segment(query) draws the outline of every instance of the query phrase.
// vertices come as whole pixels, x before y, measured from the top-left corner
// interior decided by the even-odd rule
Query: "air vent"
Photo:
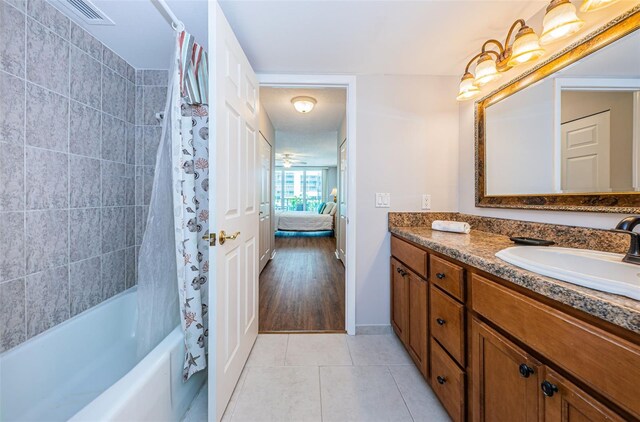
[[[83,22],[90,25],[114,25],[114,22],[103,12],[98,8],[89,0],[57,0],[52,3],[63,12],[70,12],[72,13]]]

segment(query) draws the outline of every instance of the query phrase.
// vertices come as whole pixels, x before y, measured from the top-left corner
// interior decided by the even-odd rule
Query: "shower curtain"
[[[184,382],[195,373],[206,368],[208,321],[207,313],[209,253],[209,242],[202,238],[209,232],[208,188],[209,183],[208,148],[208,69],[207,54],[189,33],[182,32],[177,35],[163,122],[162,140],[159,147],[148,219],[139,256],[138,271],[138,355],[147,355],[179,322],[184,333],[185,353],[183,371]]]

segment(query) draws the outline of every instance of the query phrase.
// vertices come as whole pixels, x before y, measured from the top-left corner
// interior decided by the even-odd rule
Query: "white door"
[[[338,255],[344,264],[346,262],[346,245],[347,223],[347,183],[348,179],[347,158],[347,143],[346,140],[340,145],[339,158],[340,156],[340,177],[338,197],[339,209],[339,218],[338,225],[339,223]]]
[[[215,188],[210,191],[210,202],[215,212],[211,222],[212,232],[218,232],[218,245],[212,248],[210,256],[216,258],[210,271],[215,274],[214,287],[210,289],[210,301],[215,307],[211,314],[215,316],[215,323],[210,324],[210,337],[209,360],[209,420],[220,420],[257,336],[258,330],[258,224],[259,220],[258,187],[259,180],[258,163],[258,80],[217,2],[210,2],[209,19],[209,44],[213,59],[210,77],[210,96],[213,109],[210,129],[215,135],[210,152],[210,161],[214,167]],[[223,231],[237,238],[224,242],[221,235]]]
[[[572,121],[561,125],[561,187],[563,192],[605,192],[610,191],[610,110],[601,113]]]
[[[259,187],[260,191],[259,221],[260,231],[260,256],[259,260],[260,264],[260,272],[264,269],[271,256],[271,221],[270,217],[271,203],[271,161],[272,147],[264,136],[260,132],[259,149],[260,171],[260,183]]]

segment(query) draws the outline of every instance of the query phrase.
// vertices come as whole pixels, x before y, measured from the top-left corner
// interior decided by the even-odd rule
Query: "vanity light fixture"
[[[291,101],[295,109],[299,112],[305,114],[311,112],[315,106],[317,102],[315,98],[307,96],[299,96],[292,99]]]
[[[468,100],[474,98],[480,94],[480,90],[474,83],[474,75],[467,71],[463,76],[460,83],[459,89],[459,93],[456,99],[459,101],[463,101]]]
[[[607,7],[615,3],[620,0],[584,0],[580,8],[580,12],[589,12],[599,10]]]
[[[572,4],[570,0],[552,0],[547,8],[543,21],[543,31],[540,40],[541,44],[545,45],[556,41],[571,35],[581,29],[584,23],[577,15],[576,7]]]
[[[512,24],[508,32],[504,45],[499,40],[491,39],[483,44],[481,51],[468,62],[460,84],[457,100],[462,101],[474,98],[480,94],[480,87],[501,77],[501,72],[505,72],[513,67],[537,59],[545,52],[540,46],[538,36],[532,28],[528,27],[523,19],[519,19]],[[470,67],[476,59],[475,76],[470,71]],[[498,51],[487,48],[492,44],[496,46]],[[512,44],[511,39],[516,29],[518,29]]]

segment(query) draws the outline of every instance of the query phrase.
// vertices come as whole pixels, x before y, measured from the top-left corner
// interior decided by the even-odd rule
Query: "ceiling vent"
[[[89,0],[57,0],[53,3],[64,12],[70,12],[78,18],[84,23],[90,25],[115,25],[115,23],[102,11]]]

